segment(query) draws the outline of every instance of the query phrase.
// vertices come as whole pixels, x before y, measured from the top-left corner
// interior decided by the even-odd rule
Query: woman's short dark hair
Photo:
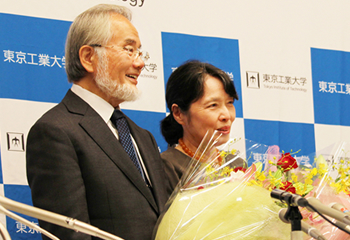
[[[188,111],[192,103],[200,99],[204,94],[204,86],[205,80],[208,75],[219,79],[223,84],[225,92],[231,97],[238,100],[238,96],[232,80],[224,71],[208,63],[202,62],[196,60],[192,60],[186,62],[176,69],[169,77],[166,87],[166,100],[167,106],[170,111],[169,115],[161,121],[161,132],[167,142],[170,146],[178,143],[178,140],[183,137],[183,127],[175,120],[171,109],[173,104],[177,104],[181,111],[186,112]]]

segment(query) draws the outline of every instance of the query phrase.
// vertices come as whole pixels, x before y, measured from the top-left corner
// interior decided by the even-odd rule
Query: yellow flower
[[[270,180],[270,185],[273,187],[278,187],[281,183],[282,182],[281,179],[278,179],[274,177],[273,176]]]
[[[339,182],[337,183],[332,182],[330,185],[334,188],[335,188],[336,192],[339,193],[340,192],[342,187],[340,183]]]
[[[226,156],[226,152],[225,151],[221,151],[220,154],[221,157],[225,157]]]
[[[268,175],[271,177],[275,177],[272,175],[272,171],[270,169]]]
[[[264,172],[260,172],[262,173],[257,174],[257,179],[262,182],[262,180],[263,182],[266,178],[264,174]]]
[[[260,185],[253,179],[249,181],[250,183],[256,185]]]
[[[317,174],[317,169],[315,168],[314,167],[310,173],[311,175],[316,176]]]
[[[230,175],[230,173],[234,170],[232,168],[225,166],[227,167],[224,167],[221,174],[222,176],[229,175]]]
[[[296,194],[297,194],[302,196],[302,194],[303,196],[302,191],[300,187],[295,187],[296,189]]]
[[[231,152],[231,154],[235,155],[237,151],[236,149],[232,149]]]
[[[294,185],[296,189],[296,193],[299,195],[303,196],[305,194],[306,188],[305,184],[296,184],[298,185]]]
[[[305,180],[305,184],[307,184],[311,185],[313,182],[314,181],[310,178],[306,178]]]
[[[341,174],[341,178],[342,180],[346,179],[346,175],[345,172],[342,172]]]
[[[291,177],[293,182],[297,182],[298,180],[298,176],[293,173],[292,173]]]
[[[321,176],[321,177],[326,173],[328,172],[327,165],[322,163],[323,164],[319,164],[319,166],[318,171]]]

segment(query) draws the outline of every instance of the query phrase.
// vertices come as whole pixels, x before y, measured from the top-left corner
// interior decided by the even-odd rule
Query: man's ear
[[[185,124],[184,123],[184,113],[183,113],[178,105],[174,103],[171,108],[171,111],[175,120],[181,125]]]
[[[86,71],[90,73],[95,72],[97,60],[97,56],[95,52],[93,47],[87,45],[83,45],[79,50],[79,53],[80,61],[82,65],[86,70]]]

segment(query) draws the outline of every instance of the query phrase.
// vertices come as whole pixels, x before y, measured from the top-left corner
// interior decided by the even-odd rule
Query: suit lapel
[[[78,98],[80,101],[68,101],[65,103],[68,109],[73,113],[79,114],[83,115],[80,125],[106,154],[135,186],[144,196],[149,202],[154,209],[158,212],[158,208],[156,203],[150,190],[146,185],[142,177],[119,142],[115,137],[107,125],[99,115],[87,104],[81,99],[72,92],[69,91],[67,94],[68,98]],[[70,104],[72,102],[76,103],[74,105]]]
[[[163,199],[165,190],[164,189],[164,182],[166,178],[163,166],[161,165],[161,161],[159,153],[157,149],[157,144],[153,138],[154,143],[151,142],[152,139],[150,134],[145,130],[136,125],[133,121],[126,117],[130,127],[131,132],[136,142],[142,158],[145,165],[151,181],[153,190],[154,196],[160,208],[159,211],[163,210],[162,209],[162,204],[164,204],[167,199]],[[159,158],[157,160],[157,153]],[[144,140],[147,139],[147,141]]]

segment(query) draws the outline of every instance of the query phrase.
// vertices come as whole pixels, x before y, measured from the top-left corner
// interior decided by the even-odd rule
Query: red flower
[[[237,168],[233,169],[234,172],[241,171],[246,172],[246,168],[240,167],[235,167]]]
[[[282,154],[282,157],[278,160],[277,165],[281,167],[284,172],[286,172],[292,169],[294,169],[298,167],[298,165],[296,159],[291,156],[290,153],[285,153],[287,154]]]
[[[292,183],[288,181],[284,182],[282,182],[283,187],[281,187],[278,189],[284,190],[291,193],[295,194],[296,192],[296,190]]]

